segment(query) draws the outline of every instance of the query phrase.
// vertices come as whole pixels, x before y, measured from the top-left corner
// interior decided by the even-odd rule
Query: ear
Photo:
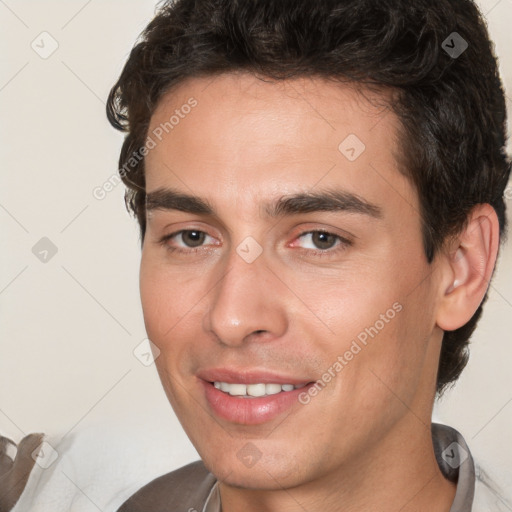
[[[499,223],[495,210],[488,204],[479,204],[471,210],[466,228],[455,238],[448,249],[447,254],[443,255],[441,265],[443,270],[440,290],[441,294],[437,311],[437,325],[445,331],[449,331],[457,329],[469,321],[482,302],[489,285],[496,261],[499,244]]]

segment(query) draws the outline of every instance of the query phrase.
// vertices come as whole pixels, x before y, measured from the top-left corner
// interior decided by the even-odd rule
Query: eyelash
[[[321,233],[335,237],[340,242],[332,248],[321,250],[323,249],[301,249],[304,251],[317,257],[324,257],[339,253],[352,245],[352,241],[341,236],[324,230],[311,230],[302,233],[297,237],[298,239],[306,235],[317,233]],[[208,236],[204,231],[192,229],[184,229],[164,236],[157,242],[165,247],[167,251],[174,253],[176,252],[182,254],[193,254],[203,249],[204,246],[193,248],[184,249],[184,248],[169,246],[168,241],[178,235],[188,232],[204,233]]]

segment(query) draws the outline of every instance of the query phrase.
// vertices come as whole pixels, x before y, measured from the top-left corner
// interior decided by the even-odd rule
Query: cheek
[[[393,393],[405,400],[411,399],[419,385],[426,356],[429,339],[432,333],[433,314],[428,284],[421,285],[411,292],[409,277],[382,271],[379,275],[369,275],[356,281],[346,283],[344,287],[330,286],[323,289],[323,293],[316,296],[316,306],[318,311],[329,312],[323,319],[335,334],[316,337],[322,345],[317,346],[325,355],[326,372],[338,361],[344,368],[336,374],[333,396],[340,393],[347,401],[357,396],[361,409],[379,407],[378,400],[383,404],[390,401],[397,400]],[[310,295],[310,299],[314,300],[315,296]]]
[[[428,350],[432,329],[432,316],[425,293],[417,293],[402,297],[394,303],[400,310],[391,312],[384,303],[383,319],[389,318],[388,323],[381,319],[372,322],[370,329],[366,328],[364,333],[368,335],[366,347],[361,351],[357,378],[353,383],[356,387],[360,381],[364,382],[362,394],[366,394],[368,407],[393,410],[397,413],[403,412],[405,405],[413,402],[417,393],[425,386],[425,369],[431,365],[428,354]]]
[[[321,287],[318,281],[309,283],[303,282],[301,288],[301,298],[304,303],[308,304],[324,326],[321,330],[318,326],[315,338],[323,345],[323,350],[330,355],[331,359],[350,349],[354,342],[358,342],[363,351],[375,343],[378,339],[386,337],[399,321],[401,313],[396,310],[401,308],[397,300],[399,293],[389,283],[377,282],[376,277],[373,273],[360,268],[344,269],[344,273],[337,277],[324,280]],[[355,346],[354,353],[358,350]],[[316,322],[317,326],[321,324]]]
[[[173,408],[179,408],[177,400],[181,386],[177,383],[176,379],[179,374],[175,365],[183,363],[183,348],[178,341],[184,337],[179,334],[183,324],[187,304],[183,299],[180,288],[176,285],[175,280],[165,269],[163,265],[152,261],[150,256],[143,253],[140,270],[140,294],[145,326],[148,337],[160,349],[160,354],[155,361],[156,368],[166,394]]]
[[[140,290],[143,313],[146,330],[150,339],[162,349],[162,345],[167,331],[172,328],[174,322],[172,306],[168,287],[169,283],[159,277],[158,273],[155,268],[148,264],[142,263],[140,275]]]
[[[186,274],[181,268],[165,266],[165,262],[155,260],[153,254],[143,254],[140,271],[140,293],[146,331],[149,338],[160,350],[160,355],[155,361],[159,375],[173,407],[178,406],[174,401],[184,384],[177,384],[178,380],[189,378],[201,353],[201,343],[200,336],[207,298],[206,291],[205,276]]]
[[[189,280],[185,282],[179,271],[171,271],[163,264],[152,261],[151,256],[143,254],[140,271],[140,293],[145,325],[149,338],[159,346],[161,350],[166,348],[170,340],[176,337],[176,331],[182,328],[182,324],[186,322],[188,318],[194,315],[194,306],[198,305],[201,296],[194,288],[193,284],[197,280]]]

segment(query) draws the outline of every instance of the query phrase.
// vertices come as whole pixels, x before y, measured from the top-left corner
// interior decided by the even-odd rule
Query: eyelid
[[[324,257],[333,256],[353,245],[353,241],[349,238],[334,232],[331,230],[317,228],[301,232],[294,238],[294,242],[299,239],[307,235],[311,235],[317,233],[323,233],[335,237],[338,243],[333,246],[326,249],[316,249],[296,247],[296,250],[317,256]],[[294,247],[296,246],[292,245],[290,246]]]
[[[196,232],[201,233],[206,235],[206,237],[215,238],[203,229],[198,229],[193,227],[191,228],[183,228],[164,235],[157,240],[158,243],[167,246],[169,240],[170,240],[185,232]],[[180,246],[172,248],[168,247],[166,248],[171,249],[183,250],[183,252],[191,252],[195,250],[199,250],[205,247],[205,245],[202,245],[198,247],[188,247],[190,248]],[[218,245],[217,243],[213,245]]]
[[[296,250],[314,257],[331,257],[337,255],[353,245],[351,238],[341,235],[331,230],[319,227],[301,231],[295,236],[293,240],[299,239],[307,235],[311,235],[317,233],[324,233],[328,235],[333,236],[337,239],[338,243],[332,247],[325,249],[304,248],[298,247]],[[192,231],[201,233],[213,239],[214,237],[204,230],[192,227],[188,227],[177,230],[165,235],[158,240],[158,244],[162,246],[171,253],[177,253],[186,255],[190,255],[199,252],[205,252],[212,249],[207,246],[211,244],[194,247],[170,246],[168,241],[183,233]]]
[[[338,237],[345,242],[351,244],[359,237],[345,230],[338,227],[312,222],[308,223],[301,223],[294,231],[292,235],[294,240],[299,237],[307,234],[320,232],[332,235]]]
[[[328,230],[320,229],[312,229],[307,231],[299,233],[296,237],[296,239],[303,237],[303,236],[317,233],[321,233],[335,237],[346,243],[351,243],[350,239],[346,237]]]

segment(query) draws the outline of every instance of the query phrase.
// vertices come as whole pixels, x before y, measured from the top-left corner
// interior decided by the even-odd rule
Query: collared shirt
[[[475,464],[469,449],[462,435],[450,426],[432,423],[431,428],[434,451],[440,470],[445,477],[456,484],[456,491],[450,512],[512,512],[512,506],[506,502],[499,490],[494,489],[490,479]],[[169,512],[175,510],[210,512],[222,512],[222,507],[219,483],[213,474],[209,472],[200,460],[151,481],[151,482],[140,489],[122,505],[118,512]]]

